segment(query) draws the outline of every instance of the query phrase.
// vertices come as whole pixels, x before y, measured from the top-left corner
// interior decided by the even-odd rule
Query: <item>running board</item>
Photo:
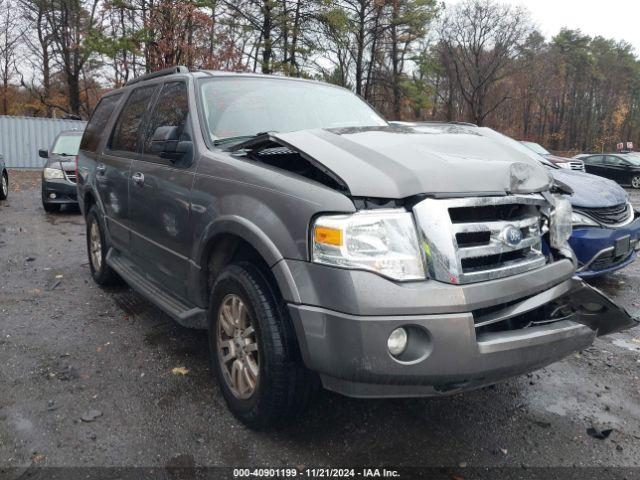
[[[155,283],[139,272],[135,265],[130,261],[111,248],[106,257],[107,264],[133,289],[174,319],[178,323],[187,328],[206,329],[208,324],[205,310],[190,304],[186,304],[183,300],[179,299],[157,286]]]

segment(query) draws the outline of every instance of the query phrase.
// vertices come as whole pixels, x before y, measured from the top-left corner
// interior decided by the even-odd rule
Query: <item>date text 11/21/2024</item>
[[[400,473],[396,470],[384,468],[364,468],[360,469],[348,468],[304,468],[299,470],[295,468],[262,468],[252,469],[245,468],[241,469],[233,469],[233,478],[292,478],[300,477],[309,478],[400,478]]]

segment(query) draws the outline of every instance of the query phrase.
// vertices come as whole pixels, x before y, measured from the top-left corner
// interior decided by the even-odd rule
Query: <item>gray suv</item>
[[[409,397],[445,395],[487,385],[543,366],[591,344],[595,337],[636,325],[636,320],[574,276],[576,261],[566,241],[571,233],[571,206],[538,161],[518,149],[467,126],[455,124],[418,132],[402,126],[391,126],[357,96],[344,89],[312,81],[261,75],[197,71],[176,67],[138,78],[102,98],[84,132],[78,157],[78,200],[86,218],[88,251],[92,276],[100,286],[121,278],[182,325],[207,330],[213,367],[230,410],[246,424],[256,429],[290,418],[303,409],[316,385],[353,397]]]

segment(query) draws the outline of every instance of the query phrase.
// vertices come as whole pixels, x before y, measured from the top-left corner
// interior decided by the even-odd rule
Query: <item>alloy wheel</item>
[[[102,249],[101,238],[98,224],[96,220],[94,219],[91,225],[90,232],[89,247],[91,263],[95,271],[98,272],[100,271],[102,264]]]
[[[634,176],[632,179],[632,184],[633,188],[640,189],[640,176]]]
[[[2,175],[1,178],[1,185],[3,197],[6,197],[8,194],[8,184],[6,176]]]
[[[217,341],[218,357],[226,384],[237,399],[248,399],[253,395],[258,386],[260,374],[260,358],[256,334],[249,311],[241,298],[235,294],[229,294],[224,297],[218,312],[217,331]]]

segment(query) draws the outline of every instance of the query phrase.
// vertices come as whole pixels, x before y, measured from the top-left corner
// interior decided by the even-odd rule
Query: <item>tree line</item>
[[[190,68],[257,72],[319,79],[349,88],[367,100],[387,118],[411,121],[464,121],[489,126],[517,138],[538,141],[557,151],[613,149],[618,141],[640,141],[640,60],[630,44],[564,28],[548,41],[535,28],[526,9],[487,0],[465,0],[447,8],[435,0],[0,0],[0,114],[8,115],[88,117],[103,92],[121,86],[133,77],[172,65],[185,65]]]

